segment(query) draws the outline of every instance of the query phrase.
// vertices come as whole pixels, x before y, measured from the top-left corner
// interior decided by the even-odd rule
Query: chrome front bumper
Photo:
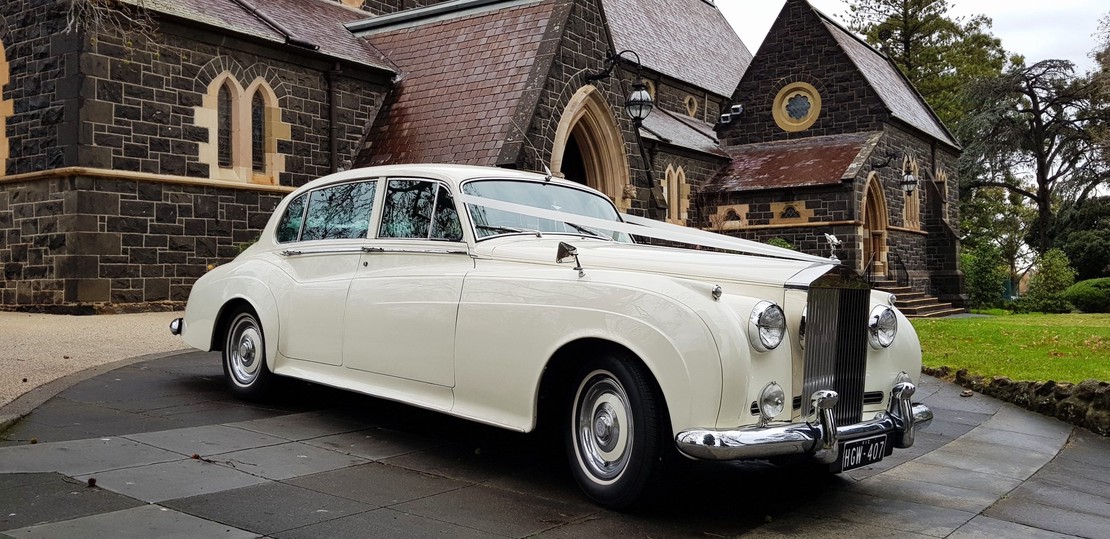
[[[817,391],[810,400],[817,417],[802,423],[762,427],[743,427],[732,430],[704,429],[693,429],[680,432],[676,438],[677,447],[684,454],[694,458],[712,460],[729,460],[752,459],[801,454],[809,454],[822,463],[835,463],[839,457],[839,443],[887,433],[895,448],[907,448],[913,445],[916,429],[927,426],[933,420],[933,413],[925,404],[912,403],[910,399],[915,391],[913,384],[903,382],[897,384],[891,389],[889,410],[877,414],[874,419],[847,426],[837,426],[832,411],[838,397],[834,391]]]
[[[183,318],[177,318],[170,322],[169,326],[171,334],[176,335],[180,335],[184,332],[185,324]]]

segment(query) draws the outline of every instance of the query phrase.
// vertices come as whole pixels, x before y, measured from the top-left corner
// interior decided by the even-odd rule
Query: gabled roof
[[[375,29],[364,37],[386,55],[402,74],[368,136],[369,147],[359,157],[370,156],[362,165],[425,162],[450,162],[477,165],[496,165],[500,152],[508,139],[520,139],[529,127],[526,119],[522,125],[514,124],[513,117],[529,86],[556,4],[555,0],[515,2],[476,11],[450,12],[423,19],[407,18],[402,25]]]
[[[354,36],[343,25],[366,17],[365,13],[328,0],[244,0],[240,3],[233,0],[123,0],[158,13],[203,24],[217,29],[281,44],[301,42],[319,47],[316,52],[338,59],[392,72],[392,67],[369,43]],[[254,7],[259,14],[251,13],[247,7]],[[265,20],[267,18],[276,23],[278,27]]]
[[[731,97],[752,60],[752,54],[732,28],[716,6],[703,0],[601,0],[617,52],[628,49],[637,52],[643,67],[691,84],[721,96]]]
[[[832,35],[886,105],[894,117],[955,148],[960,148],[958,143],[906,77],[890,59],[823,13],[813,8]]]
[[[712,125],[693,118],[681,116],[657,107],[642,123],[641,130],[641,137],[650,140],[654,140],[677,147],[728,159],[728,154],[722,150],[716,137]]]
[[[733,160],[719,175],[707,183],[704,190],[713,191],[734,192],[835,185],[854,179],[882,136],[881,132],[856,133],[805,138],[783,141],[738,146],[725,149]]]

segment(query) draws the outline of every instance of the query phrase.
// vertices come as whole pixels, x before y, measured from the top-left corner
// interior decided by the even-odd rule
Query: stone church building
[[[120,0],[145,25],[107,24],[66,32],[70,0],[5,0],[0,12],[0,309],[79,310],[143,308],[185,300],[192,283],[212,265],[226,262],[254,239],[281,197],[311,179],[353,166],[421,162],[449,162],[552,172],[606,192],[624,212],[758,240],[780,239],[803,251],[828,256],[827,232],[844,241],[835,254],[858,271],[962,306],[963,284],[958,267],[957,142],[890,60],[802,0],[788,0],[760,49],[753,55],[709,0]],[[626,115],[626,101],[642,84],[655,107],[641,122]]]

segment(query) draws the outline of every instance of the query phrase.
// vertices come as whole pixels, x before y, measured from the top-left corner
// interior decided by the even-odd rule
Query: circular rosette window
[[[778,126],[787,132],[796,132],[805,130],[812,126],[820,116],[821,110],[821,98],[816,88],[805,82],[796,82],[787,85],[778,93],[775,99],[773,111],[774,118]]]

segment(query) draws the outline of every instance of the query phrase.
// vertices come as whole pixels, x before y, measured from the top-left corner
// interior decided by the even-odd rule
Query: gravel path
[[[40,385],[87,368],[141,355],[174,351],[188,348],[179,337],[169,334],[168,323],[183,314],[179,312],[170,312],[85,316],[71,316],[0,312],[0,407]]]

